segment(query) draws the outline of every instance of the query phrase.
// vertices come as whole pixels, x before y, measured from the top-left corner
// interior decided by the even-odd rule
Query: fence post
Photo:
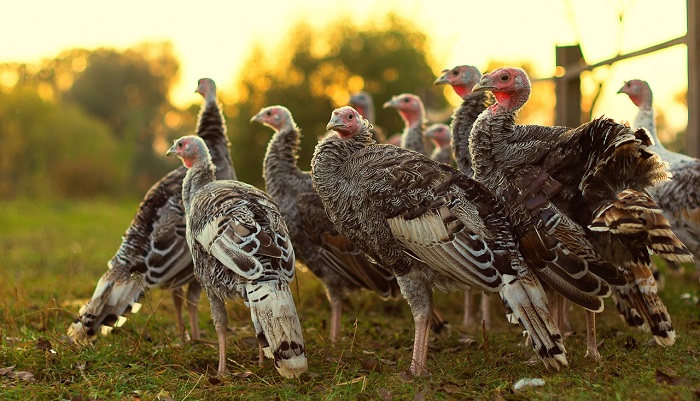
[[[581,102],[582,97],[581,92],[581,84],[580,75],[566,77],[559,77],[555,78],[555,92],[556,96],[555,119],[555,124],[559,126],[576,127],[580,125],[582,121]],[[582,66],[583,56],[579,44],[572,46],[556,46],[556,66],[565,68],[567,70]]]
[[[686,152],[691,156],[696,157],[700,157],[700,40],[700,5],[697,0],[687,0],[687,33],[686,40],[688,56],[688,86],[687,91],[688,123],[686,133]]]

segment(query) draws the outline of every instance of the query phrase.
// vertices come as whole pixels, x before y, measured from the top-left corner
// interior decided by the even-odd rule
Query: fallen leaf
[[[462,390],[458,387],[457,386],[448,384],[443,387],[443,389],[446,393],[451,394],[457,394],[462,393]]]
[[[377,392],[380,398],[385,401],[391,401],[393,400],[393,396],[390,390],[386,388],[378,388]]]
[[[13,365],[8,367],[2,368],[0,368],[0,376],[2,376],[6,375],[11,372],[15,367],[17,365]]]
[[[34,376],[31,372],[23,371],[19,371],[21,372],[16,372],[15,377],[19,378],[20,380],[27,381],[35,381]]]
[[[253,372],[247,371],[243,372],[239,372],[232,374],[233,377],[240,378],[246,378],[251,376]]]
[[[43,339],[39,339],[35,344],[35,349],[41,349],[50,350],[53,348],[52,347],[51,343],[47,340]]]
[[[209,383],[213,385],[219,385],[223,382],[221,380],[216,377],[209,377],[208,380]]]
[[[655,374],[655,378],[658,384],[659,383],[671,385],[677,385],[682,384],[683,379],[679,378],[674,370],[670,369],[666,369],[666,371],[660,370],[662,369],[657,368]]]
[[[545,386],[545,381],[541,379],[537,378],[522,378],[516,382],[513,386],[513,391],[517,392],[518,391],[531,387]]]
[[[361,361],[361,365],[362,369],[372,372],[382,373],[381,372],[381,365],[377,359],[375,358],[363,358]]]

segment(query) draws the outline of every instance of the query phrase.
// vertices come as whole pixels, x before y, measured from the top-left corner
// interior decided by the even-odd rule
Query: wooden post
[[[687,33],[686,40],[688,55],[688,86],[687,90],[688,122],[686,133],[686,150],[689,156],[700,157],[700,5],[697,0],[687,0]]]
[[[555,78],[556,111],[555,124],[559,126],[576,127],[580,125],[582,121],[581,102],[582,97],[581,92],[581,84],[580,75]],[[556,46],[556,65],[567,70],[578,68],[582,65],[583,57],[579,44],[572,46]],[[687,0],[691,2],[694,0]]]

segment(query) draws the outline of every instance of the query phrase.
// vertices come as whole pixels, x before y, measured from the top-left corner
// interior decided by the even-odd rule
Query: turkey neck
[[[427,155],[423,141],[423,135],[424,127],[422,121],[420,121],[408,126],[404,131],[401,142],[402,147],[416,151],[422,154]]]
[[[474,171],[474,178],[485,183],[490,188],[496,188],[504,179],[504,167],[519,165],[518,161],[524,156],[516,153],[524,153],[525,150],[511,145],[511,139],[515,129],[514,113],[492,106],[478,116],[474,123],[469,144],[472,167]]]
[[[287,187],[294,186],[294,179],[301,175],[301,171],[296,164],[300,140],[300,133],[298,128],[293,124],[275,132],[268,146],[263,164],[264,177],[267,190],[273,198],[278,199],[283,195],[288,192]]]
[[[464,99],[462,105],[458,108],[453,117],[451,142],[453,155],[459,170],[473,178],[474,173],[472,168],[471,157],[469,146],[471,129],[474,123],[478,117],[489,105],[493,104],[493,96],[486,92],[477,92],[467,95]]]
[[[204,140],[208,148],[213,162],[216,167],[216,179],[237,179],[236,175],[232,162],[229,149],[230,143],[226,134],[225,120],[215,99],[207,98],[205,104],[205,106],[200,113],[197,135]]]
[[[191,200],[201,188],[217,179],[215,173],[216,169],[210,158],[208,161],[198,161],[188,170],[183,181],[182,190],[182,197],[186,215],[190,215],[191,209],[190,211]]]

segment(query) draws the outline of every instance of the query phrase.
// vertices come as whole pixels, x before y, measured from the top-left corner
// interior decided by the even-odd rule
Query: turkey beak
[[[449,84],[449,81],[447,77],[448,70],[443,71],[444,74],[440,77],[438,78],[434,81],[434,85],[440,85]]]
[[[477,84],[476,83],[472,89],[472,92],[483,91],[485,91],[495,89],[494,85],[491,84],[490,80],[485,77],[483,77]]]
[[[394,99],[388,101],[383,104],[383,108],[394,108],[396,107],[396,103],[395,103]]]
[[[255,115],[250,119],[251,124],[253,122],[261,122],[262,120],[262,118],[261,113],[259,113]]]
[[[329,122],[326,127],[327,132],[328,131],[333,130],[336,128],[344,126],[342,120],[339,116],[335,115],[334,115]]]
[[[626,84],[622,86],[617,92],[617,94],[626,93],[628,93],[625,90]]]
[[[166,152],[166,156],[177,155],[176,145],[178,144],[173,144],[171,148]]]

